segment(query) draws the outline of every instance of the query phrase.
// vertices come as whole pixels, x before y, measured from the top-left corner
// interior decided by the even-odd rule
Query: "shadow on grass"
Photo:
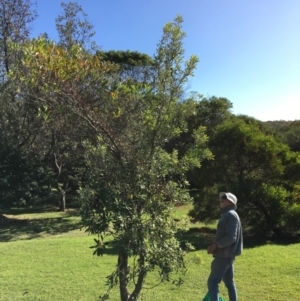
[[[215,236],[215,229],[210,228],[206,227],[192,227],[188,231],[180,233],[180,240],[183,246],[187,242],[191,243],[195,248],[197,250],[206,250],[207,248],[212,242]],[[286,245],[294,244],[300,242],[300,236],[289,236],[285,235],[284,237],[278,238],[271,236],[255,235],[251,235],[248,233],[244,233],[243,241],[243,245],[245,249],[258,247],[269,244]]]
[[[244,247],[247,248],[254,248],[260,246],[269,244],[287,246],[293,244],[295,244],[300,243],[300,235],[298,234],[286,234],[280,237],[277,237],[273,235],[263,236],[246,234],[245,236],[244,234]]]
[[[189,231],[181,232],[179,238],[183,245],[187,242],[193,245],[196,250],[206,249],[209,244],[211,243],[214,238],[215,232],[215,230],[207,227],[200,227],[202,228],[197,227],[193,227],[188,230]]]
[[[71,218],[74,217],[79,217],[78,211],[74,210],[68,210],[64,212],[60,212],[56,207],[51,206],[47,207],[43,206],[44,207],[18,208],[14,208],[2,210],[3,215],[0,214],[0,242],[6,242],[20,240],[27,240],[41,238],[47,236],[62,234],[70,232],[70,231],[82,229],[82,233],[84,230],[80,218]],[[116,240],[107,242],[107,244],[103,254],[112,255],[118,254],[120,242]],[[27,214],[37,214],[37,218],[26,218]],[[56,217],[47,217],[47,215],[53,213]],[[23,214],[26,217],[22,217]],[[61,214],[62,216],[56,216]]]
[[[58,207],[51,205],[45,205],[41,206],[37,206],[23,207],[1,208],[0,206],[0,212],[3,214],[10,215],[14,215],[16,216],[26,214],[37,214],[50,213],[61,212]],[[73,216],[78,215],[76,209],[68,209],[64,212],[63,212],[66,216],[69,215]]]
[[[63,217],[44,218],[26,219],[19,219],[14,217],[10,217],[2,216],[0,223],[0,242],[6,242],[14,240],[26,240],[33,239],[50,235],[54,235],[66,233],[73,230],[77,230],[82,227],[80,219],[70,219],[71,216],[76,216],[77,214],[73,212],[65,212]],[[30,213],[40,213],[40,212],[35,211]],[[13,216],[18,216],[15,211]],[[25,212],[29,214],[28,210]],[[12,212],[10,210],[10,215]],[[18,214],[23,214],[23,212]]]
[[[58,211],[58,209],[57,207],[44,205],[45,206],[39,206],[21,207],[16,207],[8,208],[4,207],[0,208],[2,214],[19,215],[23,214],[40,213],[46,213]]]

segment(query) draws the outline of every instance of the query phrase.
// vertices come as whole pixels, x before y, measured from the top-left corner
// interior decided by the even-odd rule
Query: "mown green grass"
[[[108,253],[102,257],[93,256],[89,246],[93,245],[93,237],[80,230],[81,225],[79,217],[72,211],[63,213],[50,210],[42,213],[34,210],[28,213],[16,210],[10,212],[0,226],[0,301],[17,301],[21,300],[40,301],[54,300],[59,301],[95,301],[106,289],[105,284],[106,278],[113,270],[116,264],[116,255],[113,247],[108,249]],[[246,238],[246,248],[235,264],[236,280],[240,301],[256,300],[277,301],[300,300],[299,280],[300,276],[300,244],[288,244],[282,245],[264,241],[251,240],[251,244]],[[184,284],[179,288],[168,283],[149,289],[157,284],[154,275],[150,275],[143,293],[140,300],[145,301],[155,300],[160,301],[202,300],[206,292],[206,280],[209,273],[211,258],[206,252],[205,247],[213,235],[212,227],[198,224],[191,224],[191,230],[186,234],[185,238],[193,242],[197,250],[187,255],[187,271]],[[183,218],[190,207],[180,207],[175,210],[177,218]],[[116,288],[112,293],[110,300],[117,301],[119,296]],[[228,300],[223,283],[220,287],[221,294]]]

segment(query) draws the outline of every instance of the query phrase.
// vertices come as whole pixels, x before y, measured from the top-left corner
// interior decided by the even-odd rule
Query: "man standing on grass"
[[[237,205],[237,200],[236,196],[229,192],[221,192],[219,195],[220,201],[220,205],[223,211],[223,213],[218,223],[216,234],[214,241],[207,249],[207,254],[212,254],[214,258],[211,264],[211,272],[207,282],[210,296],[210,301],[219,301],[218,291],[219,283],[223,280],[227,288],[230,301],[238,301],[234,278],[234,261],[236,256],[242,254],[243,245],[242,226],[238,214],[236,213]]]

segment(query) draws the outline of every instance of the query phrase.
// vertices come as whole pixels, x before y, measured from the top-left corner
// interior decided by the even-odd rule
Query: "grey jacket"
[[[223,213],[218,223],[216,234],[215,243],[216,241],[217,248],[213,255],[214,257],[229,258],[233,258],[238,255],[242,254],[243,244],[243,239],[242,228],[240,220],[238,215],[235,210],[236,210],[236,205],[225,208],[223,211]]]

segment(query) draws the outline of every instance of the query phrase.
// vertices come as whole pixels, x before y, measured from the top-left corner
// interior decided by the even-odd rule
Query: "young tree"
[[[97,140],[84,139],[87,166],[85,187],[81,189],[82,203],[82,218],[89,232],[99,236],[95,246],[95,253],[103,255],[106,235],[112,235],[117,244],[118,258],[116,270],[108,277],[109,290],[119,283],[120,297],[121,301],[130,301],[137,300],[149,272],[158,271],[160,281],[170,281],[171,273],[185,269],[183,252],[177,239],[178,225],[170,219],[171,208],[179,202],[190,201],[185,173],[191,168],[200,165],[200,161],[211,155],[205,146],[207,138],[202,127],[193,132],[194,142],[184,156],[179,157],[176,150],[170,153],[164,150],[165,144],[173,137],[179,135],[187,129],[186,118],[195,112],[195,102],[184,102],[183,93],[188,77],[192,75],[198,61],[197,57],[193,56],[188,60],[184,61],[183,39],[185,35],[181,30],[182,18],[178,16],[174,22],[166,25],[149,73],[147,81],[124,80],[115,65],[100,59],[74,46],[67,53],[64,49],[48,43],[44,40],[37,40],[23,49],[26,58],[14,76],[31,86],[33,92],[37,87],[45,92],[42,97],[38,97],[39,101],[46,103],[54,110],[64,108],[77,115],[88,124]],[[23,67],[30,73],[30,82],[22,75]],[[109,291],[102,297],[103,301],[108,297]]]

